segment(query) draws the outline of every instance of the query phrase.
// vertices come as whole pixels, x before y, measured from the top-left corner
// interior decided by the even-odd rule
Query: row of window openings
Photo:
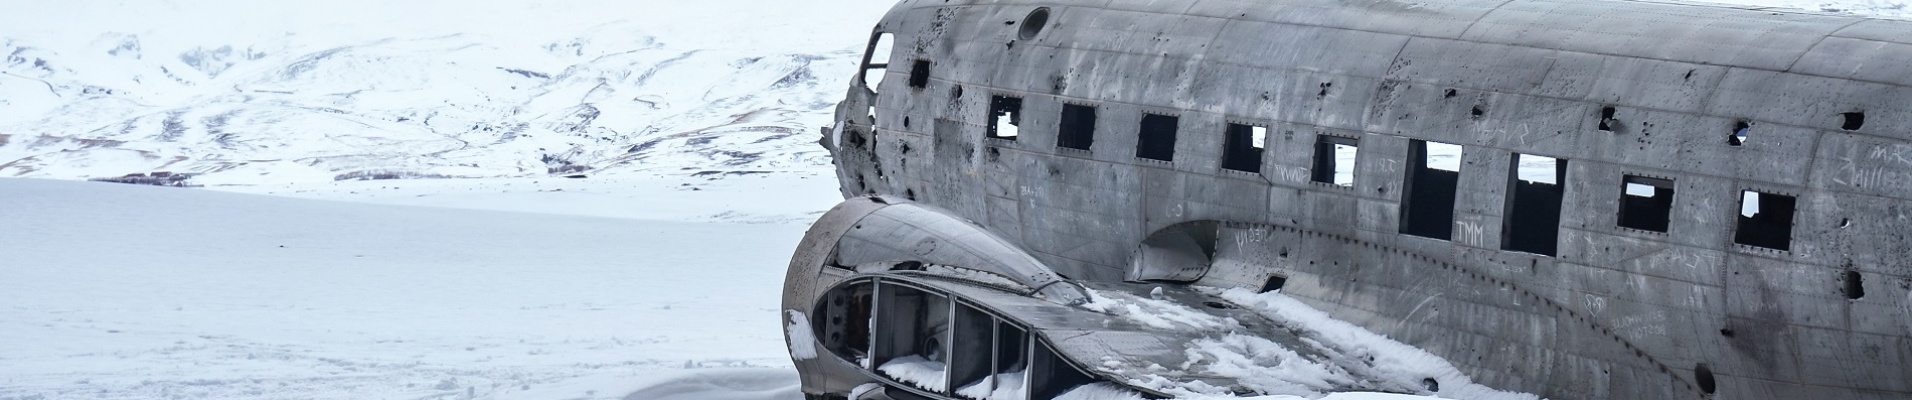
[[[1553,256],[1557,251],[1557,237],[1566,177],[1566,160],[1527,154],[1514,154],[1506,200],[1502,244],[1504,249]],[[1461,146],[1413,139],[1410,148],[1410,167],[1404,187],[1401,233],[1451,241],[1453,217],[1457,195]],[[1742,189],[1739,214],[1735,227],[1734,241],[1739,244],[1785,251],[1789,249],[1796,202],[1796,197]],[[1624,174],[1616,225],[1630,229],[1668,233],[1673,209],[1674,180]],[[1322,140],[1323,145],[1349,139]],[[1317,166],[1321,166],[1323,156],[1317,154]]]
[[[887,69],[890,49],[894,46],[892,35],[884,32],[872,43],[872,47],[867,51],[872,57],[864,73],[865,85],[870,88],[877,88],[885,75],[881,70]],[[927,88],[930,75],[931,61],[923,59],[913,60],[909,74],[909,87],[916,89]],[[1753,126],[1750,121],[1740,120],[1735,122],[1726,140],[1729,146],[1741,146],[1748,142]],[[1615,106],[1607,105],[1601,107],[1596,127],[1599,131],[1612,132],[1621,121],[1617,117],[1618,111]],[[1841,129],[1848,131],[1858,131],[1865,125],[1866,114],[1862,111],[1841,112]],[[1021,98],[995,96],[992,100],[992,114],[996,111],[994,99],[1012,99],[1018,110],[1020,106]],[[1087,118],[1093,120],[1093,107],[1077,106],[1087,108]],[[1478,117],[1485,112],[1479,107],[1474,107],[1473,114]],[[1013,139],[1015,132],[1011,128],[1005,137]],[[1456,94],[1455,90],[1449,89],[1446,96],[1451,97]],[[1086,136],[1092,135],[1092,123],[1088,131],[1082,134]],[[1087,150],[1087,141],[1083,140],[1081,149]],[[1324,90],[1330,84],[1323,84]]]
[[[833,289],[820,298],[812,324],[816,338],[835,356],[923,390],[945,395],[954,394],[969,398],[1006,397],[1050,400],[1074,388],[1098,381],[1074,368],[1048,346],[1021,327],[962,301],[906,285],[873,280],[853,283]]]
[[[1226,131],[1222,167],[1232,170],[1258,172],[1261,153],[1265,146],[1266,128],[1261,126],[1229,123]],[[1170,115],[1144,113],[1139,129],[1136,157],[1164,161],[1172,161],[1178,118]],[[1096,107],[1065,103],[1058,128],[1058,147],[1088,151],[1093,141],[1096,113]],[[987,137],[1006,140],[1016,140],[1019,136],[1023,101],[1020,97],[992,96]],[[1355,145],[1343,143],[1328,143],[1317,149],[1318,154],[1329,154],[1341,164],[1351,165]],[[1736,121],[1727,143],[1733,146],[1741,146],[1748,141],[1752,125],[1745,121]],[[1339,172],[1333,175],[1316,175],[1317,181],[1349,186],[1352,182],[1352,173]],[[1863,125],[1864,114],[1859,112],[1843,113],[1845,121],[1842,128],[1856,130]],[[1614,112],[1614,107],[1603,107],[1599,130],[1610,131]],[[913,74],[912,83],[919,79]]]
[[[1507,199],[1506,221],[1503,227],[1502,249],[1556,256],[1558,220],[1566,175],[1565,160],[1541,156],[1515,154]],[[1410,166],[1403,199],[1401,233],[1450,241],[1462,146],[1413,139],[1410,148]],[[1789,249],[1797,199],[1793,196],[1742,189],[1733,241],[1738,244],[1785,251]],[[1663,233],[1669,232],[1676,183],[1669,179],[1624,174],[1616,225],[1626,228]],[[1856,270],[1842,272],[1842,291],[1848,299],[1859,299],[1865,296],[1862,276]]]
[[[1516,154],[1508,190],[1503,248],[1545,255],[1556,254],[1558,224],[1566,170],[1564,160],[1541,156]],[[1411,168],[1406,182],[1401,233],[1450,240],[1462,146],[1414,139],[1410,149]],[[1735,232],[1735,243],[1788,251],[1795,197],[1747,190],[1742,193],[1742,208]],[[1625,179],[1618,222],[1621,227],[1665,233],[1669,228],[1674,188],[1672,180],[1628,175]],[[1360,146],[1357,138],[1319,135],[1314,150],[1311,181],[1352,188]],[[1266,140],[1266,127],[1229,123],[1224,134],[1223,169],[1257,172]],[[1144,112],[1139,129],[1136,157],[1172,162],[1178,117]],[[1088,150],[1093,141],[1095,107],[1064,103],[1058,130],[1057,147]],[[1017,140],[1022,119],[1022,98],[992,95],[987,137],[1004,140]],[[1736,138],[1742,138],[1748,127],[1740,126]]]
[[[1503,248],[1552,256],[1557,252],[1557,230],[1566,162],[1549,157],[1517,154],[1507,196],[1507,221],[1503,229]],[[1461,151],[1459,145],[1413,140],[1410,157],[1417,161],[1409,174],[1402,214],[1402,233],[1450,241]],[[1742,189],[1740,212],[1736,222],[1734,241],[1739,244],[1788,251],[1796,197]],[[1617,226],[1662,233],[1669,231],[1674,190],[1673,180],[1625,175]],[[1353,187],[1353,166],[1358,156],[1358,139],[1323,135],[1316,144],[1311,180],[1346,187]],[[1266,127],[1229,122],[1224,134],[1223,169],[1257,173],[1266,139]],[[1136,156],[1147,159],[1172,161],[1178,117],[1145,113],[1140,127]],[[1095,107],[1065,103],[1058,129],[1058,147],[1089,151],[1094,136]],[[1022,98],[992,95],[987,137],[1016,141],[1021,120]],[[1726,144],[1740,147],[1749,141],[1752,123],[1736,120]],[[910,86],[921,89],[927,86],[929,61],[917,60],[911,69]],[[1842,129],[1855,132],[1864,126],[1865,112],[1842,112]],[[1603,106],[1597,129],[1612,132],[1617,111],[1613,106]],[[1847,271],[1847,295],[1855,299],[1863,296],[1857,272]]]
[[[1236,171],[1258,172],[1262,153],[1266,143],[1267,127],[1229,123],[1224,134],[1223,168]],[[1144,113],[1139,125],[1135,157],[1146,159],[1173,162],[1179,118],[1171,115]],[[1088,151],[1094,142],[1096,107],[1064,103],[1058,124],[1056,147]],[[1019,139],[1019,128],[1022,123],[1022,98],[1007,96],[991,96],[990,115],[986,134],[989,138],[1014,141]]]

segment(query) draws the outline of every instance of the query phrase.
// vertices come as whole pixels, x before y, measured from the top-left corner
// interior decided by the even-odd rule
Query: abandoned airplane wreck
[[[1155,398],[1378,391],[1462,398],[1645,399],[1904,399],[1912,393],[1912,212],[1912,22],[1750,7],[1621,0],[1333,0],[1047,1],[905,0],[877,24],[859,73],[821,142],[834,153],[845,201],[814,224],[791,261],[784,300],[791,350],[811,399],[970,399]],[[1386,341],[1426,354],[1439,369],[1390,366]],[[1345,324],[1384,339],[1338,346],[1322,324]],[[1243,370],[1312,367],[1307,374]]]

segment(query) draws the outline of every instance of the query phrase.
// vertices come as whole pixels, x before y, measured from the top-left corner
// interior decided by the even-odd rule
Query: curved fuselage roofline
[[[1000,276],[1029,289],[1024,295],[1034,295],[1057,304],[1072,305],[1087,302],[1087,296],[1081,287],[1065,280],[1052,269],[1011,242],[977,225],[938,208],[891,196],[872,196],[852,199],[833,208],[821,218],[830,225],[814,227],[800,247],[802,251],[790,267],[791,275],[814,279],[815,272],[828,267],[843,269],[869,266],[887,270],[896,265],[910,264],[917,268],[927,265],[941,265],[973,270]]]
[[[1424,39],[1447,40],[1543,49],[1562,52],[1649,59],[1812,75],[1821,71],[1822,76],[1912,87],[1912,74],[1869,75],[1856,73],[1852,65],[1821,57],[1855,49],[1842,48],[1841,40],[1903,45],[1912,42],[1906,20],[1812,12],[1787,8],[1695,2],[1623,0],[1552,0],[1542,1],[1464,0],[1433,2],[1309,0],[1242,1],[1206,0],[1171,2],[1117,1],[910,1],[900,2],[883,21],[889,22],[911,9],[977,6],[1016,10],[1050,7],[1061,13],[1072,7],[1094,8],[1100,12],[1181,16],[1196,27],[1184,27],[1188,33],[1210,32],[1215,35],[1182,34],[1179,43],[1152,37],[1164,45],[1154,46],[1164,59],[1204,59],[1228,62],[1227,49],[1200,45],[1244,31],[1227,25],[1273,24],[1352,31]],[[1099,48],[1080,41],[1042,40],[1048,46],[1092,50]],[[1016,23],[1021,14],[1004,13],[1006,23]],[[1151,46],[1129,42],[1124,51]],[[879,23],[877,31],[888,31],[887,24]],[[1248,61],[1250,65],[1273,65]]]

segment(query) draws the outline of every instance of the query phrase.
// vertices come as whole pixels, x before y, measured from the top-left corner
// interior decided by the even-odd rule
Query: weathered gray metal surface
[[[1251,287],[1274,275],[1289,279],[1283,291],[1342,318],[1446,357],[1483,384],[1563,399],[1702,397],[1748,399],[1912,397],[1912,258],[1912,87],[1912,23],[1758,8],[1643,1],[1525,0],[1414,2],[1379,0],[1024,1],[902,1],[875,29],[896,37],[887,78],[879,89],[852,88],[837,116],[845,138],[834,147],[844,193],[904,196],[954,212],[994,231],[1070,279],[1122,280],[1141,241],[1160,229],[1193,221],[1220,221],[1224,227],[1212,266],[1199,284]],[[1399,234],[1411,139],[1464,145],[1450,241]],[[1509,193],[1515,153],[1567,160],[1554,256],[1506,251]],[[1735,243],[1741,190],[1764,191],[1798,198],[1785,251]],[[1617,226],[1625,175],[1671,179],[1676,189],[1665,233]],[[1311,181],[1313,146],[1323,134],[1360,140],[1352,188]],[[1261,124],[1270,131],[1258,172],[1239,172],[1219,167],[1227,123]],[[1173,162],[1137,159],[1138,124],[1144,112],[1179,116]],[[1056,147],[1063,104],[1096,106],[1095,140],[1087,151]],[[1020,135],[1014,140],[985,138],[992,94],[1021,97]],[[1048,9],[1047,24],[1026,40],[1019,24],[1038,7]],[[909,86],[913,63],[928,64],[924,88]],[[1741,122],[1751,126],[1747,143],[1727,144]],[[1863,113],[1863,126],[1849,129],[1849,113]]]
[[[1407,379],[1375,371],[1372,359],[1334,357],[1295,333],[1300,327],[1282,325],[1258,313],[1224,304],[1221,299],[1181,285],[1110,282],[1091,283],[1102,304],[1085,306],[1091,290],[1067,281],[1049,281],[1041,291],[1004,271],[1042,277],[1050,271],[1040,263],[1016,264],[1029,256],[1013,244],[977,245],[980,228],[957,220],[945,212],[900,199],[862,197],[849,200],[830,211],[807,233],[790,268],[784,302],[790,329],[806,328],[800,321],[823,321],[841,316],[824,309],[846,306],[820,294],[853,285],[871,285],[878,294],[895,286],[928,291],[953,308],[975,308],[1012,324],[1077,370],[1110,382],[1150,382],[1161,387],[1192,385],[1249,394],[1283,379],[1297,379],[1292,386],[1317,390],[1378,390],[1422,394],[1420,376]],[[1253,385],[1199,369],[1219,360],[1195,358],[1191,342],[1234,335],[1254,336],[1294,352],[1300,358],[1289,362],[1326,364],[1346,375],[1326,382],[1318,375],[1256,376]],[[805,388],[813,393],[845,393],[862,384],[876,382],[900,390],[947,398],[878,373],[867,351],[831,350],[819,337],[841,333],[817,328],[815,334],[788,335],[793,348],[819,348],[793,360],[803,372]],[[937,272],[935,267],[924,266],[933,261],[1000,276],[1016,283],[1005,285]],[[890,236],[911,247],[928,239],[943,243],[930,251],[899,250],[870,240]],[[879,318],[857,322],[853,313],[848,324],[869,324],[871,338],[893,335]],[[957,342],[960,329],[943,328],[933,335],[946,344]],[[1100,311],[1095,308],[1150,307],[1140,316]],[[893,305],[879,302],[869,309],[878,314]],[[845,263],[860,264],[852,273]]]
[[[1080,304],[1088,299],[1079,286],[1061,280],[1051,269],[1003,239],[974,224],[929,207],[905,202],[880,208],[864,216],[840,236],[836,243],[837,265],[856,266],[874,263],[892,264],[906,262],[960,266],[1003,276],[1031,289],[1045,299],[1061,304]]]

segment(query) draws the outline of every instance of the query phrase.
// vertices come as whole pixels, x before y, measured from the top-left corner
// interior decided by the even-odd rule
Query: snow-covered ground
[[[293,398],[365,398],[618,399],[654,383],[716,380],[712,387],[795,392],[776,307],[787,257],[805,226],[791,223],[752,224],[627,219],[334,202],[129,185],[3,178],[0,184],[0,305],[0,399]],[[776,368],[686,376],[665,371],[684,368]]]
[[[834,171],[824,168],[765,171],[718,171],[688,175],[661,173],[568,179],[556,177],[522,178],[420,179],[214,186],[211,190],[373,203],[642,219],[702,222],[807,224],[842,199],[835,188]]]
[[[355,204],[123,186],[10,180],[0,184],[0,398],[340,398],[647,399],[796,397],[775,309],[787,256],[808,220],[838,200],[825,156],[813,136],[843,87],[872,21],[893,3],[887,0],[768,1],[280,1],[200,0],[39,2],[0,0],[0,96],[0,175],[73,179],[163,170],[206,174],[193,180],[220,190],[383,204]],[[335,180],[345,174],[482,179]],[[588,179],[553,178],[550,171],[583,169]]]

